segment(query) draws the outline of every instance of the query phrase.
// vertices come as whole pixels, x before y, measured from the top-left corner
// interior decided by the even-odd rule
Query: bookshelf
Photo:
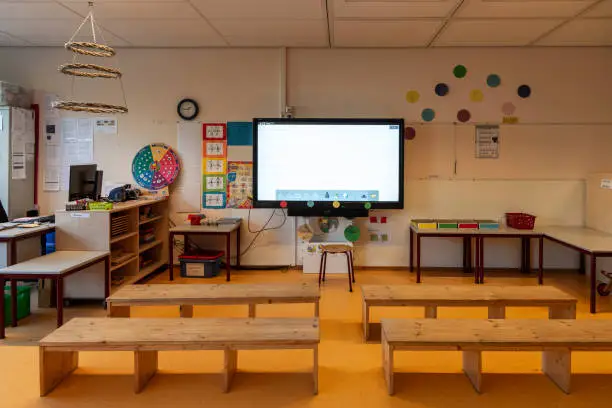
[[[56,245],[58,250],[111,250],[111,293],[124,285],[136,283],[167,264],[168,244],[168,199],[141,199],[115,204],[113,210],[101,211],[60,211],[56,212]],[[65,297],[75,299],[104,298],[104,270],[95,266],[84,273],[77,274],[67,278],[65,284]]]

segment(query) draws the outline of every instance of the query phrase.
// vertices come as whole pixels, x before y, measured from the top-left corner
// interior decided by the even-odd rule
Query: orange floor
[[[381,350],[379,344],[364,344],[361,339],[361,297],[359,289],[350,294],[347,289],[346,277],[333,275],[322,290],[319,396],[312,396],[310,383],[311,351],[243,351],[239,353],[239,371],[229,395],[221,392],[222,351],[160,352],[160,373],[154,377],[142,394],[134,395],[132,388],[133,356],[126,352],[101,352],[81,353],[80,368],[47,397],[38,397],[38,349],[32,346],[12,346],[9,340],[0,349],[0,408],[76,407],[80,408],[169,407],[334,407],[433,407],[437,408],[466,407],[524,408],[609,406],[612,400],[612,353],[573,353],[572,395],[565,395],[539,371],[540,354],[531,352],[507,352],[485,353],[483,365],[484,377],[483,395],[476,394],[462,372],[460,352],[404,352],[396,354],[396,370],[404,374],[396,375],[396,396],[390,397],[386,394],[381,367]],[[588,315],[585,278],[574,273],[549,273],[547,283],[560,287],[579,298],[578,318],[612,319],[612,305],[609,298],[601,299],[600,313],[595,316]],[[259,272],[241,271],[232,275],[234,283],[316,280],[316,276],[304,275],[297,271],[282,272],[274,271]],[[414,276],[402,271],[358,271],[358,283],[378,283],[401,284],[414,282]],[[312,305],[266,305],[258,308],[258,316],[312,316]],[[426,273],[423,285],[471,284],[471,279],[458,273],[442,275]],[[247,307],[197,307],[195,316],[246,316]],[[423,311],[412,308],[373,308],[373,317],[421,317]],[[438,317],[486,318],[486,310],[474,308],[442,308]],[[512,285],[534,285],[536,280],[514,272],[503,277],[489,274],[488,283]],[[547,311],[539,308],[527,309],[509,309],[508,318],[547,318]],[[136,308],[135,316],[179,316],[176,308]],[[193,280],[198,283],[221,283],[222,277],[211,280]],[[74,308],[69,316],[79,315],[79,309]],[[154,282],[165,282],[165,276],[156,278]],[[29,324],[37,324],[34,318]]]

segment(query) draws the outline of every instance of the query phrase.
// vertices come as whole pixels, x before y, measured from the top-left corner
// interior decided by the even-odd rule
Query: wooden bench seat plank
[[[581,349],[587,347],[591,349],[612,349],[612,322],[608,320],[564,320],[516,319],[512,320],[476,319],[382,319],[382,326],[386,340],[395,347],[408,346],[452,346],[460,348],[474,346],[482,349],[493,348],[534,347],[538,348],[555,347],[565,347],[575,349]]]
[[[207,346],[222,346],[259,343],[273,346],[314,344],[319,342],[319,319],[280,318],[276,319],[263,318],[259,319],[227,318],[180,319],[152,318],[111,319],[103,318],[74,318],[41,340],[40,345],[48,348],[57,347],[69,347],[75,350],[143,350],[147,349],[166,350],[202,349]]]

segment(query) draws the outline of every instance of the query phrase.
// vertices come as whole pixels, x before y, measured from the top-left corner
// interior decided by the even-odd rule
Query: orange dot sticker
[[[338,208],[340,207],[340,203],[338,201],[334,201],[332,205],[333,205],[334,208]]]

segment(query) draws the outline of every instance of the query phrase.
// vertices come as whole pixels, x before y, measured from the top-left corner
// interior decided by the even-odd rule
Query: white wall
[[[408,123],[419,122],[421,108],[430,107],[438,112],[435,123],[417,126],[417,139],[406,143],[406,210],[384,212],[391,216],[392,242],[385,245],[362,244],[359,257],[361,265],[407,265],[407,221],[413,217],[501,217],[505,211],[522,210],[538,215],[538,224],[581,225],[584,221],[584,179],[589,172],[612,170],[607,157],[612,148],[612,98],[608,95],[612,85],[612,48],[560,49],[477,49],[463,48],[419,50],[292,49],[288,51],[287,104],[295,106],[297,116],[404,117]],[[194,97],[200,104],[202,121],[248,120],[258,116],[279,116],[281,106],[281,51],[274,49],[119,49],[119,55],[130,113],[121,117],[118,137],[95,137],[95,159],[104,170],[106,180],[131,181],[130,163],[135,152],[145,144],[159,141],[176,146],[176,102],[183,97]],[[55,70],[58,65],[72,59],[63,49],[35,48],[0,48],[0,79],[33,88],[67,95],[71,82]],[[502,127],[500,160],[475,160],[472,125],[453,125],[457,109],[469,108],[474,121],[481,123],[501,121],[500,105],[507,100],[515,102],[521,125]],[[459,266],[461,250],[458,243],[439,239],[424,242],[423,263],[429,266]],[[120,102],[120,90],[107,81],[76,80],[77,94],[89,100]],[[505,267],[518,266],[518,243],[499,241],[488,245],[486,264]],[[546,252],[547,266],[576,267],[578,258],[570,251],[557,247]],[[39,193],[43,211],[63,206],[65,193]],[[503,85],[493,91],[483,83],[488,73],[498,73]],[[450,84],[452,93],[443,98],[433,95],[433,88],[438,81]],[[532,98],[520,100],[513,90],[524,82],[533,88]],[[452,67],[460,62],[468,67],[468,76],[461,81],[452,77]],[[486,93],[484,102],[470,103],[467,94],[475,87]],[[419,91],[422,99],[416,104],[407,104],[404,93],[411,88]],[[249,262],[274,265],[274,259],[262,259],[255,250]],[[266,232],[271,244],[287,241]]]

